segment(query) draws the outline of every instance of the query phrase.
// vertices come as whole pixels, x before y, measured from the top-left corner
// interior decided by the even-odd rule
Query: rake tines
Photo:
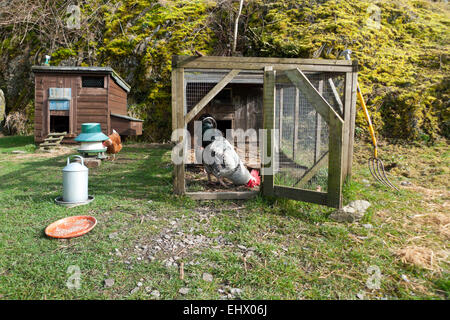
[[[372,175],[376,180],[385,185],[398,191],[399,191],[397,187],[387,178],[383,163],[382,162],[379,158],[371,157],[368,162],[369,162],[369,169]]]

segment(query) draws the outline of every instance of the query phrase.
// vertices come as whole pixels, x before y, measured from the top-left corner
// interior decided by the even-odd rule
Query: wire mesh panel
[[[313,86],[320,92],[322,96],[341,117],[343,114],[344,89],[345,85],[345,76],[344,74],[328,72],[322,72],[318,73],[305,74]]]
[[[328,186],[328,165],[329,131],[327,123],[300,90],[292,84],[283,82],[276,85],[275,127],[279,130],[275,159],[278,164],[278,169],[275,174],[274,185],[299,188],[309,190],[327,192]],[[306,75],[312,84],[338,113],[342,114],[343,85],[334,77],[326,73]]]
[[[214,86],[228,74],[230,70],[222,69],[209,70],[209,69],[202,70],[194,69],[190,69],[185,71],[185,81],[186,85],[185,96],[185,113],[189,112]],[[261,71],[246,70],[241,72],[230,81],[230,84],[263,84],[263,75]]]
[[[197,82],[193,83],[187,83],[186,86],[185,96],[186,106],[186,112],[187,112],[191,111],[194,106],[216,85],[216,83],[200,82]]]
[[[224,179],[228,186],[224,187],[218,183],[216,178],[212,177],[212,182],[208,183],[208,176],[204,171],[202,142],[201,138],[201,125],[196,130],[194,122],[203,114],[207,114],[216,120],[217,127],[229,141],[237,154],[248,170],[260,169],[260,156],[258,140],[258,128],[262,128],[262,98],[263,72],[259,71],[246,70],[240,72],[231,79],[224,88],[217,92],[214,96],[193,119],[186,125],[190,135],[191,144],[186,152],[187,156],[185,164],[185,183],[187,192],[249,191],[248,187],[244,185],[235,185]],[[184,73],[185,90],[184,95],[184,108],[185,114],[189,113],[205,96],[229,74],[232,70],[220,69],[187,69]],[[255,187],[251,191],[257,191],[260,187]],[[253,129],[254,135],[250,134]]]

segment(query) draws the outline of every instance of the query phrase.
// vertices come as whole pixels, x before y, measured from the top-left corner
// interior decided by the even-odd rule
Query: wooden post
[[[172,106],[172,131],[176,130],[178,125],[177,118],[177,111],[178,113],[177,106],[177,83],[178,77],[177,79],[178,69],[173,68],[171,76],[172,86],[171,98]],[[175,142],[177,141],[173,141],[171,142]]]
[[[173,128],[176,129],[185,129],[184,114],[184,68],[175,68],[172,72],[172,110],[176,113],[171,117],[176,124]],[[174,167],[174,193],[180,195],[185,193],[185,168],[184,159],[185,155],[183,150],[182,152],[183,162],[180,164],[175,164]],[[178,138],[177,143],[184,143],[184,134]]]
[[[348,99],[352,101],[349,106],[350,108],[349,117],[345,122],[349,122],[348,141],[348,145],[346,159],[347,164],[346,177],[351,178],[352,170],[352,163],[354,143],[355,124],[356,112],[356,103],[357,99],[356,97],[357,85],[357,81],[358,75],[357,71],[352,72],[351,89],[351,97]]]
[[[328,175],[328,180],[327,203],[329,207],[342,208],[342,175],[343,153],[342,144],[343,146],[343,122],[341,121],[330,113],[329,122],[329,152]]]
[[[344,160],[342,172],[343,180],[348,176],[348,156],[349,142],[350,134],[349,136],[350,128],[351,106],[352,100],[351,96],[352,86],[352,73],[350,72],[345,73],[344,92],[344,100],[343,115],[344,121],[343,136],[344,134],[343,143],[343,156]]]
[[[266,131],[267,141],[263,141],[261,150],[262,152],[262,166],[264,166],[262,190],[264,195],[271,196],[273,195],[274,186],[273,157],[274,156],[273,151],[274,141],[272,141],[272,132],[274,128],[274,122],[275,101],[276,97],[275,92],[275,72],[271,66],[266,66],[264,69],[263,102],[263,127]],[[269,170],[271,166],[273,170]]]

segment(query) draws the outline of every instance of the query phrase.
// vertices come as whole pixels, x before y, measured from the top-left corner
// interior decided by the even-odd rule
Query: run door
[[[263,173],[263,194],[271,196],[277,196],[340,208],[342,204],[342,168],[343,120],[339,111],[330,106],[326,99],[324,89],[333,84],[333,79],[324,77],[315,79],[313,74],[305,74],[299,69],[276,71],[266,66],[264,78],[264,124],[267,134],[262,144]]]

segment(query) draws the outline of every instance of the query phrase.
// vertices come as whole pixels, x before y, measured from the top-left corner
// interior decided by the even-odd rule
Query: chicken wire
[[[328,184],[328,162],[326,158],[328,154],[329,130],[327,123],[306,98],[293,84],[276,84],[275,128],[279,130],[277,145],[278,149],[275,155],[278,168],[275,173],[274,181],[275,185],[301,188],[311,190],[326,192]],[[343,115],[344,81],[344,76],[328,73],[305,74],[311,83],[338,114]],[[311,178],[307,178],[311,173],[315,173]],[[297,130],[297,136],[294,135]]]
[[[220,82],[231,70],[186,69],[184,73],[185,86],[184,107],[185,113],[190,112],[218,82]],[[194,164],[194,158],[201,157],[201,152],[196,156],[193,148],[188,151],[188,157],[185,168],[186,188],[187,192],[204,191],[208,191],[213,192],[224,191],[222,187],[216,184],[211,185],[206,183],[207,176],[203,171],[203,166]],[[256,140],[256,146],[249,147],[249,142],[245,143],[245,148],[238,148],[236,139],[229,142],[235,147],[235,150],[245,165],[252,168],[260,166],[259,161],[259,148]],[[236,75],[230,82],[230,84],[254,84],[263,85],[263,70],[245,70]],[[248,189],[244,186],[229,186],[235,191],[245,191]],[[230,104],[235,104],[234,99]],[[217,180],[213,177],[214,182]]]
[[[211,89],[231,71],[226,69],[220,70],[198,69],[187,69],[184,76],[186,88],[185,91],[185,112],[188,113]],[[240,83],[243,84],[263,84],[263,72],[258,70],[253,71],[249,70],[242,71],[230,81],[230,84]]]
[[[325,120],[320,116],[302,93],[292,84],[276,84],[275,128],[280,129],[275,157],[278,168],[275,172],[274,181],[275,185],[327,192],[328,180],[328,161],[325,161],[328,153],[329,139],[329,129]],[[185,113],[189,112],[230,70],[185,70],[185,95],[184,99]],[[337,73],[322,72],[305,74],[311,83],[336,112],[342,117],[343,110],[345,75]],[[259,71],[243,71],[230,82],[233,83],[263,83],[263,73]],[[187,191],[198,191],[200,187],[197,182],[205,179],[204,173],[198,173],[187,179]],[[306,181],[301,180],[312,168],[315,172],[314,176]],[[321,160],[322,166],[316,171],[314,167]],[[296,125],[298,136],[294,136]]]

